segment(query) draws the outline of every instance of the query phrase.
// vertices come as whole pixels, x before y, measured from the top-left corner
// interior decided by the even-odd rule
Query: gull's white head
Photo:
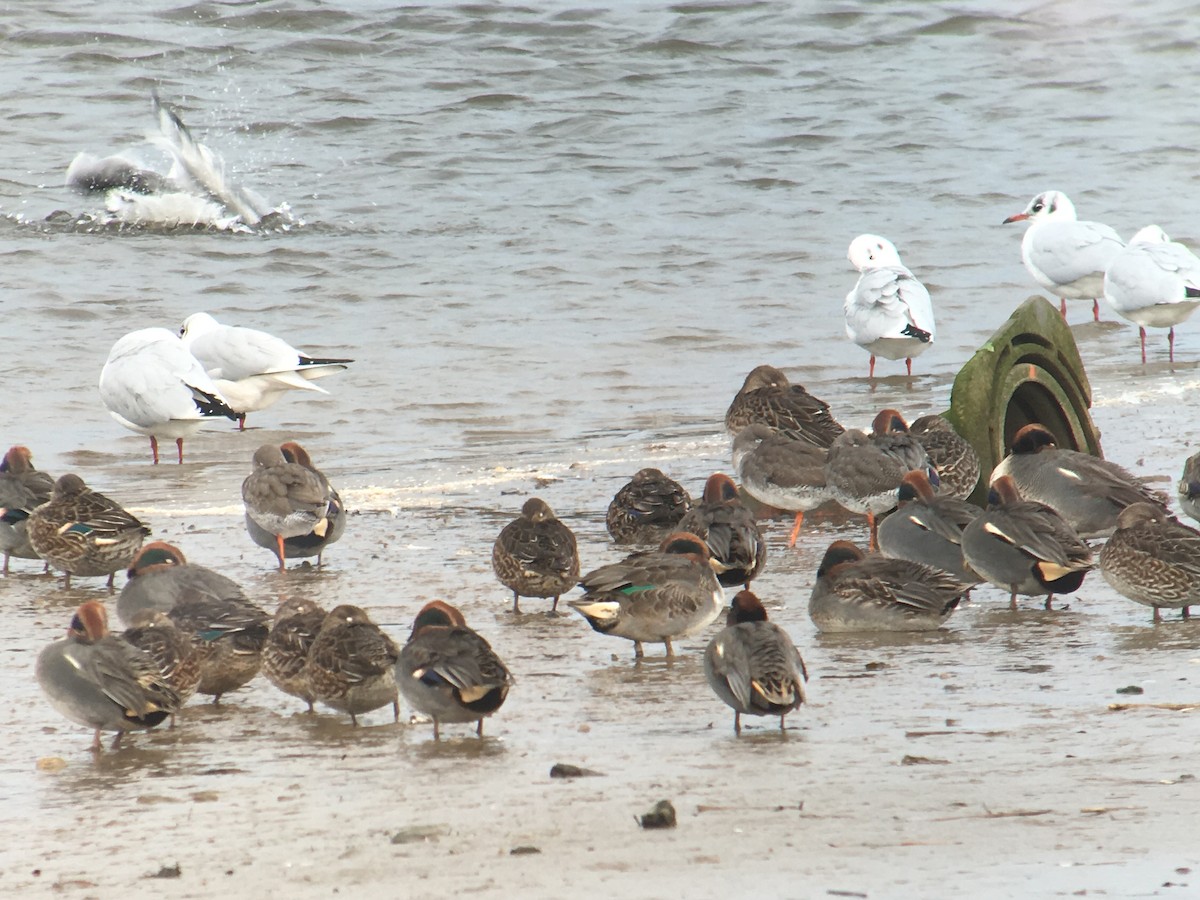
[[[180,335],[186,344],[203,334],[211,332],[218,328],[219,324],[215,318],[206,312],[200,312],[191,315],[185,319],[180,330]]]
[[[1035,196],[1029,203],[1023,212],[1014,215],[1004,220],[1004,224],[1024,220],[1035,222],[1050,220],[1069,221],[1076,221],[1076,211],[1070,199],[1063,193],[1059,191],[1046,191]]]
[[[885,238],[871,234],[862,234],[854,239],[849,246],[848,259],[858,271],[888,267],[898,267],[902,266],[898,252],[893,244]]]
[[[1170,239],[1166,233],[1157,225],[1152,224],[1144,227],[1132,236],[1129,242],[1130,245],[1141,244],[1169,243]]]

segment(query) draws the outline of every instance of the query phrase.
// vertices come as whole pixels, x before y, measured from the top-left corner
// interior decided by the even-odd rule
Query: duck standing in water
[[[153,728],[179,709],[180,699],[149,655],[109,633],[105,607],[98,601],[88,601],[78,607],[65,637],[49,645],[39,653],[36,664],[36,679],[53,707],[72,721],[95,730],[92,751],[100,751],[102,731],[117,731],[113,749],[118,747],[125,731]]]
[[[441,601],[433,601],[422,608],[415,619],[410,637],[400,652],[396,667],[396,676],[401,692],[414,709],[433,718],[435,740],[440,740],[440,725],[446,723],[476,722],[476,735],[483,738],[483,719],[493,714],[503,705],[513,681],[508,669],[483,637],[467,626],[459,609]]]
[[[737,735],[741,735],[741,715],[778,715],[782,732],[785,727],[785,717],[806,701],[805,684],[808,674],[802,657],[785,631],[770,621],[760,600],[751,591],[743,590],[733,597],[727,618],[727,626],[709,644],[703,657],[707,681],[718,697],[735,711],[734,728]]]

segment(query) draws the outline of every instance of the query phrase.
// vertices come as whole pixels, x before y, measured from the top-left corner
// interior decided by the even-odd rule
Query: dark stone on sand
[[[551,767],[550,774],[550,778],[571,778],[591,776],[600,776],[602,773],[570,764],[558,763]]]
[[[436,840],[447,833],[446,827],[438,825],[417,825],[400,829],[390,837],[390,843],[394,845],[432,841]]]
[[[677,823],[675,809],[669,800],[661,800],[647,813],[640,817],[640,824],[643,829],[675,828]]]
[[[510,850],[510,855],[517,856],[539,854],[542,852],[538,847],[528,845],[516,846]]]
[[[1116,689],[1116,693],[1130,695],[1139,695],[1144,694],[1144,690],[1142,687],[1134,685],[1130,685]]]
[[[169,866],[165,865],[161,867],[157,872],[149,874],[144,877],[151,878],[159,878],[163,879],[172,878],[179,878],[181,875],[181,868],[177,861],[174,865]]]

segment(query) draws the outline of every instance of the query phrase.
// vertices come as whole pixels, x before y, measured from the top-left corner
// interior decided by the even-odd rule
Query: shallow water
[[[628,643],[599,637],[575,617],[513,616],[490,567],[491,540],[534,492],[577,531],[585,569],[619,558],[602,524],[608,498],[641,465],[657,465],[697,492],[708,473],[730,466],[721,416],[747,371],[769,361],[831,403],[843,423],[864,425],[885,404],[915,415],[945,407],[955,371],[1034,287],[1019,263],[1020,227],[998,225],[1044,188],[1066,190],[1081,213],[1130,234],[1151,220],[1193,246],[1194,126],[1187,86],[1197,82],[1199,25],[1189,3],[1027,4],[997,15],[989,4],[619,4],[612,9],[488,4],[399,9],[372,3],[60,3],[9,9],[2,20],[8,129],[0,190],[1,409],[10,432],[53,475],[72,470],[129,507],[197,562],[225,570],[266,606],[291,593],[362,605],[398,639],[425,600],[455,601],[507,661],[519,681],[480,743],[465,729],[434,745],[428,725],[394,726],[379,712],[357,730],[330,713],[311,718],[260,679],[219,708],[191,705],[175,730],[132,736],[126,749],[91,759],[88,734],[54,715],[30,678],[35,652],[62,632],[76,603],[105,593],[95,578],[64,592],[27,562],[0,586],[9,612],[0,677],[10,701],[0,713],[7,749],[0,767],[0,885],[29,894],[158,895],[165,883],[143,877],[178,862],[174,896],[328,894],[336,887],[408,894],[714,896],[752,882],[767,895],[971,896],[1170,895],[1200,861],[1188,836],[1195,796],[1192,711],[1107,709],[1110,702],[1193,703],[1199,633],[1190,622],[1150,627],[1150,615],[1091,576],[1065,612],[1010,611],[1000,593],[984,589],[935,636],[823,639],[804,610],[820,553],[834,536],[865,537],[856,522],[818,525],[789,553],[784,523],[770,526],[771,557],[756,590],[799,645],[812,671],[811,699],[782,738],[766,719],[735,741],[729,713],[703,684],[698,637],[672,663],[652,656],[636,667]],[[187,442],[187,464],[151,467],[145,438],[123,431],[100,406],[95,384],[111,343],[134,328],[177,325],[197,309],[275,333],[316,354],[357,358],[351,369],[325,381],[330,397],[288,399],[250,418],[246,435],[216,425]],[[101,228],[61,180],[75,152],[144,151],[154,86],[246,185],[291,208],[302,225],[250,235]],[[1149,367],[1138,365],[1136,330],[1111,321],[1075,326],[1108,456],[1169,486],[1192,451],[1199,340],[1194,322],[1180,328],[1174,369],[1157,334]],[[353,517],[322,571],[296,567],[281,577],[243,533],[238,489],[256,445],[297,438],[342,491]],[[872,386],[864,353],[844,340],[840,303],[854,281],[845,247],[864,230],[889,236],[934,296],[939,338],[906,380],[886,361]],[[680,810],[676,831],[643,834],[631,819],[665,796]],[[561,760],[601,771],[603,777],[551,782],[548,768]],[[392,844],[395,833],[428,826],[428,840]]]

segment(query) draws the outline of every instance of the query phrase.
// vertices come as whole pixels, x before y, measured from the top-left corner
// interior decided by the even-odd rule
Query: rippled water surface
[[[329,895],[336,887],[363,896],[527,895],[720,896],[755,883],[765,896],[1055,896],[1182,896],[1194,882],[1194,713],[1149,707],[1109,712],[1116,687],[1141,685],[1144,704],[1196,702],[1196,628],[1174,620],[1160,627],[1093,576],[1064,613],[1008,612],[1003,596],[985,588],[936,635],[898,640],[818,638],[804,610],[817,562],[832,536],[865,537],[857,523],[820,525],[789,552],[779,523],[758,592],[810,662],[813,696],[783,740],[764,722],[735,742],[728,713],[702,681],[699,637],[675,660],[633,665],[629,645],[593,634],[578,618],[512,617],[490,567],[491,540],[529,494],[538,493],[578,532],[585,569],[619,558],[602,525],[610,496],[641,465],[658,465],[697,492],[709,472],[730,467],[722,413],[748,370],[769,361],[831,403],[840,421],[862,426],[882,404],[916,415],[945,407],[955,372],[1034,287],[1019,262],[1020,227],[998,224],[1045,188],[1067,191],[1080,212],[1128,235],[1150,221],[1197,247],[1194,94],[1200,21],[1190,3],[914,3],[475,4],[402,8],[375,2],[69,2],[9,5],[0,16],[5,152],[0,174],[0,407],[8,436],[53,475],[72,470],[132,509],[197,562],[227,571],[268,608],[290,593],[364,606],[400,640],[419,605],[437,596],[457,602],[508,662],[519,681],[482,743],[462,733],[435,746],[426,727],[307,715],[261,680],[217,707],[190,706],[176,731],[134,736],[125,750],[92,761],[87,735],[49,710],[32,681],[33,657],[102,586],[86,578],[67,592],[26,562],[0,586],[8,612],[0,674],[8,701],[0,715],[0,888],[72,896]],[[329,397],[285,399],[238,433],[218,424],[190,439],[186,465],[150,466],[146,439],[121,429],[100,405],[95,382],[111,344],[124,333],[203,311],[357,363],[327,382]],[[145,140],[155,88],[255,191],[292,209],[297,224],[243,234],[102,226],[98,204],[65,189],[62,176],[76,152],[156,154]],[[1197,324],[1182,326],[1173,370],[1156,335],[1149,366],[1138,365],[1136,330],[1107,317],[1074,329],[1091,377],[1107,455],[1168,485],[1194,447]],[[300,440],[348,499],[354,516],[323,570],[277,572],[242,531],[239,488],[256,445]],[[840,304],[856,278],[844,256],[851,238],[867,231],[889,236],[934,296],[939,338],[908,378],[884,360],[872,386],[864,353],[845,339]],[[641,834],[632,819],[666,796],[681,812],[675,832]],[[604,773],[566,784],[547,778],[559,760]],[[143,879],[178,861],[178,882]],[[409,828],[430,829],[422,841],[392,843]]]

